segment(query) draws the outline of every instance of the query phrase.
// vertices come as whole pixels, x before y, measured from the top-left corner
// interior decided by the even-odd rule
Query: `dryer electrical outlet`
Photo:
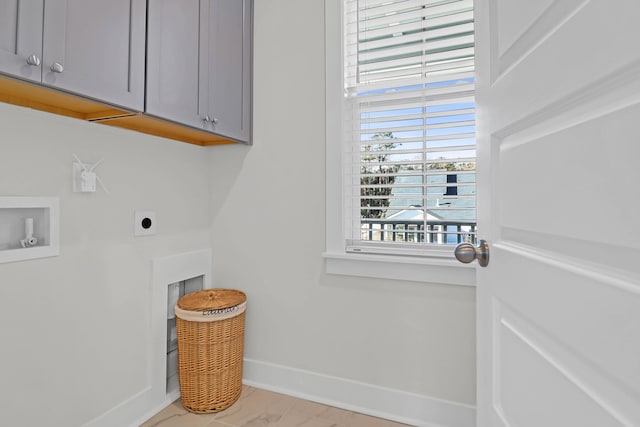
[[[157,227],[156,222],[156,215],[155,211],[136,211],[134,215],[134,236],[140,236],[155,235]]]

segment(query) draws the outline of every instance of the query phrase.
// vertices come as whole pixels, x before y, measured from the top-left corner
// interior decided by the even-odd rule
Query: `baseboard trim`
[[[244,368],[243,383],[252,386],[352,411],[420,427],[475,427],[476,411],[474,406],[459,403],[374,385],[251,359],[244,358]],[[150,389],[145,389],[98,417],[85,424],[84,427],[137,426],[170,404],[179,397],[179,390],[159,401],[152,398]]]
[[[83,425],[83,427],[107,427],[117,425],[126,426],[131,425],[132,421],[138,418],[149,410],[151,406],[151,388],[145,388],[145,389],[133,395],[129,398]]]
[[[175,391],[168,394],[163,402],[157,405],[152,409],[147,411],[143,416],[137,418],[137,420],[133,423],[129,424],[129,427],[138,427],[158,413],[167,407],[180,397],[180,391]]]
[[[348,410],[420,427],[475,427],[476,410],[474,406],[444,400],[431,397],[378,386],[303,370],[245,358],[243,382],[248,385]]]

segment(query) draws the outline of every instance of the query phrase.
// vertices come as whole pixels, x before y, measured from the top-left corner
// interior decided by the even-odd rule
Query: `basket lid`
[[[242,291],[227,289],[206,289],[187,294],[180,298],[177,303],[177,307],[183,310],[194,311],[203,311],[224,309],[239,305],[246,301],[246,296]]]

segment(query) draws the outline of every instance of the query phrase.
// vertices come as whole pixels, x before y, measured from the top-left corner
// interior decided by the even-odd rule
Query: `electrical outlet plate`
[[[97,178],[95,172],[90,172],[84,169],[82,165],[78,162],[73,162],[73,192],[96,192],[96,184]],[[92,169],[95,164],[90,164],[84,163],[85,168]]]
[[[156,220],[156,213],[153,211],[136,211],[134,215],[134,236],[142,236],[155,235],[157,227]]]

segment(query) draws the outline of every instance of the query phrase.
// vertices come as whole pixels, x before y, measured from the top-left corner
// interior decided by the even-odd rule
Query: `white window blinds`
[[[411,254],[425,254],[425,249],[466,241],[474,242],[476,230],[474,59],[473,0],[345,0],[344,33],[345,125],[346,157],[346,247],[348,251]]]

